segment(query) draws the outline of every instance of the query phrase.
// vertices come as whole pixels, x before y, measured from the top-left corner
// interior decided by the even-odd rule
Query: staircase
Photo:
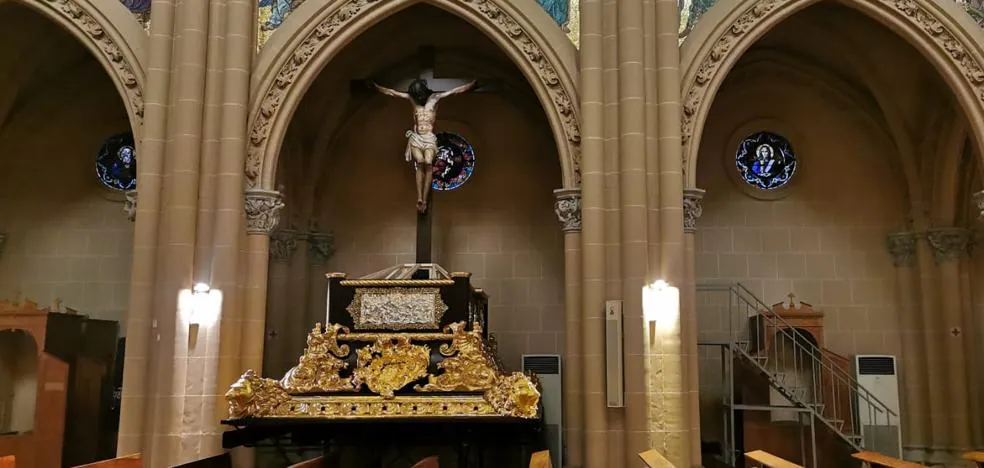
[[[699,285],[696,290],[705,298],[714,297],[713,304],[723,308],[725,304],[722,298],[727,293],[727,312],[723,318],[721,336],[727,335],[727,339],[719,342],[701,344],[721,347],[723,357],[731,362],[725,364],[727,385],[733,385],[735,365],[742,365],[759,373],[768,381],[769,386],[790,402],[785,408],[792,407],[801,414],[809,414],[811,428],[816,424],[824,426],[853,451],[866,450],[892,454],[897,448],[876,446],[888,443],[893,438],[883,436],[898,430],[899,416],[856,381],[850,370],[847,359],[817,345],[810,334],[791,325],[740,283],[723,285]],[[734,447],[734,418],[732,413],[730,454],[726,455],[730,462],[735,463],[742,458],[730,456],[742,449]],[[723,402],[731,411],[747,409],[734,402],[734,390]],[[813,465],[803,461],[806,466],[817,467],[815,431],[811,429],[814,439],[813,448]],[[776,410],[784,409],[777,405]]]

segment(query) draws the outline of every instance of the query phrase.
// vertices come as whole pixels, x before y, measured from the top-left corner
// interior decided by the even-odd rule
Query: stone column
[[[697,221],[702,214],[702,201],[705,191],[701,189],[690,188],[684,189],[683,206],[684,210],[685,278],[680,287],[681,293],[681,330],[683,345],[683,352],[686,357],[685,373],[686,382],[684,387],[687,395],[688,405],[687,417],[690,423],[690,455],[692,463],[701,459],[700,442],[699,356],[697,344],[698,340],[698,331],[696,287],[697,283],[695,265]]]
[[[325,275],[328,262],[335,253],[333,234],[329,233],[317,232],[317,225],[312,225],[312,231],[308,235],[308,257],[309,273],[308,277],[309,285],[309,295],[305,312],[305,326],[308,331],[313,328],[314,323],[324,323],[326,316],[327,279]]]
[[[581,264],[581,192],[579,188],[555,190],[555,210],[564,235],[565,261],[565,326],[563,375],[564,400],[565,404],[563,411],[565,425],[564,444],[566,448],[565,462],[568,467],[583,467],[583,432],[584,428],[582,343],[581,290],[582,273]]]
[[[939,283],[941,315],[941,332],[932,338],[941,342],[946,364],[947,378],[942,386],[946,388],[950,433],[949,446],[957,450],[969,449],[970,441],[970,418],[969,391],[964,341],[959,272],[959,261],[967,255],[968,242],[970,238],[969,231],[958,228],[938,228],[927,231],[927,239],[932,250],[939,269]]]
[[[153,388],[149,383],[152,362],[151,345],[157,341],[153,328],[154,290],[157,268],[156,259],[161,219],[162,193],[167,136],[167,123],[173,40],[174,6],[171,2],[155,2],[147,47],[148,59],[145,93],[144,125],[141,140],[138,144],[140,161],[138,168],[138,187],[143,196],[139,207],[133,206],[135,220],[124,360],[124,370],[117,454],[121,456],[149,450],[153,424]]]
[[[900,326],[903,354],[901,358],[903,386],[901,408],[904,425],[903,444],[911,450],[921,451],[925,450],[929,441],[929,430],[931,426],[928,408],[929,395],[927,386],[925,342],[922,338],[922,327],[919,315],[918,278],[915,271],[918,236],[913,232],[901,232],[888,235],[886,239],[889,252],[892,256],[896,271],[896,287],[900,312]]]
[[[274,231],[270,238],[269,247],[271,264],[269,268],[268,291],[266,314],[266,341],[268,345],[264,352],[264,368],[270,377],[277,378],[285,368],[286,364],[291,361],[291,341],[294,337],[289,333],[292,328],[291,322],[294,318],[290,317],[291,310],[290,297],[291,264],[298,245],[295,236],[291,233],[280,231]]]
[[[246,286],[243,305],[242,360],[244,369],[252,369],[262,374],[264,341],[266,334],[267,289],[270,243],[270,236],[279,223],[281,210],[285,207],[280,192],[269,190],[254,189],[246,191],[245,206],[248,233],[246,268]]]
[[[605,283],[606,279],[604,137],[604,67],[603,12],[602,0],[580,0],[581,21],[580,38],[580,88],[582,128],[582,226],[581,243],[582,249],[581,330],[581,349],[583,401],[584,405],[583,464],[584,468],[605,468],[609,466],[607,455],[608,445],[607,411],[605,390],[604,329]]]

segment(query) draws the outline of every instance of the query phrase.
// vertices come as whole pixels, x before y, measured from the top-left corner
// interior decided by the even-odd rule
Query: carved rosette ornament
[[[984,218],[984,191],[980,191],[973,194],[972,199],[980,218]]]
[[[695,156],[694,136],[696,126],[702,125],[715,91],[710,88],[717,81],[716,76],[729,72],[721,69],[724,64],[731,62],[734,55],[742,53],[751,42],[750,33],[758,29],[760,23],[767,23],[771,16],[799,10],[816,2],[812,0],[759,0],[744,2],[744,8],[727,27],[718,28],[720,35],[716,37],[701,58],[696,71],[683,86],[681,114],[681,142],[682,146],[684,178],[688,180],[690,158]],[[906,22],[929,47],[935,46],[939,56],[944,57],[952,64],[952,71],[961,77],[968,96],[974,96],[977,102],[967,104],[974,106],[979,113],[984,113],[984,71],[976,50],[963,39],[964,34],[955,34],[950,27],[937,17],[939,10],[931,0],[873,0],[862,2],[867,9],[879,9],[900,22],[903,29]],[[955,89],[959,96],[961,90]],[[934,5],[929,8],[922,5]]]
[[[279,192],[268,190],[255,189],[246,191],[245,208],[247,219],[247,233],[257,235],[270,235],[279,223],[280,219],[280,212],[284,208],[283,197]]]
[[[575,233],[581,231],[582,220],[581,211],[581,190],[578,188],[560,189],[554,191],[556,199],[555,204],[555,212],[561,225],[561,231]]]
[[[126,53],[120,48],[112,34],[106,31],[112,29],[101,24],[96,18],[103,18],[98,14],[89,13],[89,2],[78,2],[74,0],[46,0],[45,2],[37,1],[31,3],[46,4],[66,21],[94,41],[96,46],[95,50],[105,58],[112,70],[112,74],[117,78],[126,97],[126,104],[137,120],[136,125],[142,125],[144,112],[144,100],[138,77]]]
[[[269,158],[268,151],[275,151],[269,141],[273,128],[283,112],[283,104],[294,90],[296,81],[312,67],[312,59],[330,43],[349,29],[358,17],[387,2],[379,0],[348,0],[333,9],[292,51],[260,99],[258,112],[253,115],[250,124],[248,153],[245,168],[247,187],[259,187],[265,158]],[[574,184],[580,184],[580,148],[581,132],[576,103],[572,96],[573,90],[567,89],[549,55],[539,45],[531,32],[526,31],[510,13],[511,9],[500,7],[501,0],[458,0],[458,4],[473,10],[492,27],[498,29],[531,66],[549,96],[544,105],[552,105],[561,123],[570,155]]]
[[[137,207],[138,195],[137,190],[132,190],[125,193],[124,196],[125,196],[123,210],[126,215],[128,220],[132,222],[135,221]]]
[[[937,262],[942,263],[959,259],[968,254],[968,249],[971,238],[970,231],[959,228],[938,228],[927,231],[927,239]]]
[[[915,262],[918,237],[916,233],[910,232],[899,232],[886,235],[886,242],[889,252],[893,258],[893,262],[896,267],[910,267],[914,266]]]
[[[702,201],[705,191],[701,189],[693,188],[684,189],[683,200],[684,222],[684,233],[694,233],[697,231],[696,224],[702,213]]]

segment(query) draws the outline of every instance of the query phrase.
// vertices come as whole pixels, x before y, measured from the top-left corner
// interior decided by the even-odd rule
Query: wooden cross
[[[438,78],[434,72],[435,58],[435,50],[433,46],[423,46],[418,49],[419,72],[417,76],[406,78],[396,83],[379,83],[400,91],[406,91],[413,80],[419,78],[426,80],[429,88],[435,92],[443,92],[468,83],[472,79],[448,78]],[[416,252],[416,263],[421,264],[432,263],[432,232],[434,204],[434,198],[432,193],[425,213],[417,213]],[[351,87],[353,94],[360,94],[364,92],[373,92],[371,80],[353,80]],[[425,279],[428,274],[427,269],[422,269],[414,275],[414,279]],[[471,92],[486,92],[491,90],[487,85],[476,89]]]

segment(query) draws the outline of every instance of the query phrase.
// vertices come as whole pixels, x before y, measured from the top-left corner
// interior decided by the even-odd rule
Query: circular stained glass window
[[[449,191],[460,187],[469,180],[474,170],[476,158],[472,145],[463,137],[454,133],[440,131],[437,135],[438,152],[434,159],[432,189],[440,191]]]
[[[130,191],[136,189],[136,180],[137,176],[135,144],[132,132],[126,132],[108,138],[101,147],[96,160],[96,173],[101,183],[110,189],[122,191]]]
[[[737,169],[743,181],[756,188],[764,190],[774,190],[787,185],[795,173],[797,165],[797,161],[790,142],[783,136],[773,133],[764,131],[755,133],[743,139],[740,143],[735,156]]]

